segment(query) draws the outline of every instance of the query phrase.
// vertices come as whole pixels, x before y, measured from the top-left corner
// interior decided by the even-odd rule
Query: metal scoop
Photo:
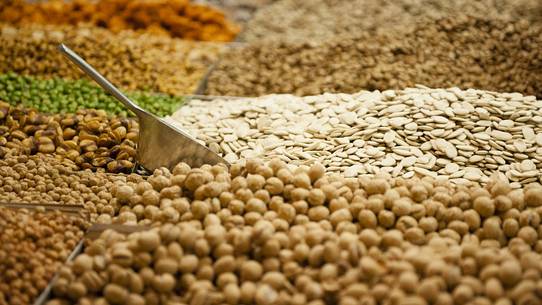
[[[158,168],[163,167],[171,169],[180,162],[184,162],[193,167],[199,167],[204,164],[214,165],[220,163],[229,166],[228,162],[215,153],[199,143],[195,139],[185,132],[169,124],[160,118],[144,110],[128,98],[118,89],[76,53],[62,43],[59,47],[60,52],[80,68],[106,91],[120,101],[123,105],[136,114],[138,118],[140,129],[139,140],[137,152],[137,160],[142,166],[148,170],[153,171]]]

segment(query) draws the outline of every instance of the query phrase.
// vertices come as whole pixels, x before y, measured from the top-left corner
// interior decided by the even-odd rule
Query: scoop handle
[[[61,53],[67,58],[75,64],[97,83],[107,92],[114,96],[118,100],[126,107],[130,110],[134,112],[137,116],[149,114],[139,106],[132,101],[127,97],[117,88],[76,53],[64,44],[60,44],[58,48]]]

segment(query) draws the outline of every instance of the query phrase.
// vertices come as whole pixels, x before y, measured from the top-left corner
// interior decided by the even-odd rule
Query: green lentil
[[[0,99],[14,105],[20,105],[36,109],[41,112],[50,113],[74,113],[82,109],[102,109],[111,114],[123,116],[134,116],[123,105],[96,85],[85,79],[75,80],[65,80],[60,78],[42,79],[30,76],[23,76],[12,73],[0,74]],[[128,96],[143,108],[159,116],[165,116],[174,112],[184,102],[182,97],[156,93],[138,91],[129,93]]]

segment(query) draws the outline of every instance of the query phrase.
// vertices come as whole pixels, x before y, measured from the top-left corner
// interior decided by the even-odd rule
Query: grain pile
[[[86,110],[73,114],[43,114],[31,109],[13,107],[6,103],[0,101],[0,158],[13,149],[20,154],[30,155],[38,153],[50,154],[55,153],[74,162],[79,168],[118,173],[130,173],[134,167],[139,130],[139,125],[135,119],[128,118],[110,117],[102,110]]]
[[[60,43],[64,43],[78,53],[114,84],[126,90],[139,90],[160,92],[175,95],[190,94],[194,92],[210,64],[216,60],[224,46],[219,43],[192,42],[150,35],[141,35],[127,31],[115,34],[103,29],[87,27],[27,26],[15,28],[7,25],[1,27],[0,40],[0,73],[14,72],[23,75],[46,77],[59,77],[78,80],[84,74],[60,54],[57,49]]]
[[[7,305],[32,304],[41,291],[46,287],[59,267],[64,263],[70,253],[83,235],[83,231],[87,225],[80,217],[72,216],[67,216],[61,213],[47,213],[22,209],[9,209],[0,206],[0,273],[2,281],[0,285],[0,304]]]
[[[0,203],[42,204],[79,205],[84,208],[86,214],[90,216],[90,221],[105,221],[115,215],[118,208],[112,201],[110,190],[115,184],[130,181],[138,181],[139,177],[133,175],[129,176],[95,173],[88,171],[78,171],[76,166],[67,160],[61,161],[50,155],[40,154],[32,156],[24,156],[9,155],[0,160],[0,191]]]
[[[492,0],[385,0],[376,1],[370,0],[280,0],[258,11],[254,18],[249,22],[242,38],[247,41],[268,40],[313,41],[325,41],[333,38],[338,35],[354,32],[364,32],[387,31],[393,27],[409,27],[420,19],[435,20],[445,17],[452,17],[465,14],[492,18],[506,18],[510,20],[516,20],[523,19],[538,22],[542,21],[542,6],[539,0],[498,1]]]
[[[0,99],[12,105],[33,108],[44,113],[74,113],[79,110],[90,109],[103,109],[109,114],[123,116],[136,116],[123,105],[96,85],[84,79],[74,81],[64,80],[59,78],[49,79],[41,79],[30,76],[22,76],[12,73],[0,75]],[[131,92],[126,95],[143,108],[159,116],[170,115],[181,106],[184,98],[161,94],[145,92]]]
[[[517,92],[542,97],[542,92],[539,85],[542,81],[542,55],[539,51],[542,46],[542,26],[529,23],[525,21],[511,22],[481,18],[466,17],[418,23],[414,30],[400,29],[376,35],[362,33],[339,37],[321,43],[307,42],[256,42],[243,47],[233,48],[226,54],[209,77],[207,91],[211,95],[254,96],[275,93],[290,93],[298,95],[309,95],[327,92],[353,93],[364,89],[371,90],[400,89],[418,84],[441,88],[455,86],[505,92]]]
[[[53,286],[54,299],[48,305],[67,304],[71,302],[119,304],[156,304],[160,303],[205,304],[379,304],[536,304],[542,301],[540,291],[542,287],[540,261],[542,248],[540,218],[542,203],[542,185],[532,184],[520,190],[514,190],[505,182],[493,181],[484,188],[456,186],[429,178],[415,179],[348,178],[326,174],[322,164],[290,170],[284,162],[275,159],[266,165],[256,160],[248,160],[245,166],[233,165],[230,170],[220,166],[205,166],[197,170],[180,163],[171,173],[165,170],[157,171],[147,182],[119,187],[115,198],[121,202],[137,202],[134,198],[161,198],[159,202],[144,201],[163,210],[178,209],[179,218],[157,228],[125,236],[108,230],[70,264],[61,270],[59,279]]]
[[[64,24],[77,25],[83,23],[106,28],[114,32],[125,30],[139,30],[146,31],[154,35],[166,35],[191,40],[214,41],[230,41],[234,39],[239,30],[238,26],[228,21],[221,11],[208,6],[194,4],[187,0],[164,0],[156,1],[134,0],[84,0],[72,1],[54,0],[35,3],[29,3],[23,0],[11,0],[0,5],[0,20],[17,25],[33,23],[42,24]]]
[[[290,164],[311,164],[318,161],[331,171],[341,173],[348,177],[356,177],[361,174],[389,173],[394,177],[411,177],[415,175],[447,178],[456,183],[467,183],[471,181],[488,182],[490,176],[496,172],[504,179],[508,179],[515,188],[541,179],[542,157],[542,102],[534,97],[511,93],[499,93],[470,89],[464,91],[456,88],[446,89],[433,89],[419,87],[396,91],[363,91],[354,95],[336,94],[302,97],[279,95],[233,100],[212,100],[213,107],[209,107],[210,102],[194,100],[176,112],[169,120],[188,131],[211,149],[221,154],[230,162],[246,158],[263,158],[267,160],[276,157]]]

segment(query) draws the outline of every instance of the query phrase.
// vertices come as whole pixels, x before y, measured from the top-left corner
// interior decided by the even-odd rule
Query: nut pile
[[[277,93],[304,95],[320,94],[325,92],[354,93],[360,90],[391,89],[400,89],[418,84],[440,88],[455,86],[503,92],[516,92],[542,97],[542,92],[539,85],[542,81],[542,57],[539,51],[542,46],[542,24],[531,24],[525,20],[514,22],[468,17],[460,17],[428,22],[419,22],[413,30],[403,28],[374,35],[365,33],[341,36],[321,43],[309,42],[288,42],[282,41],[258,42],[230,49],[210,75],[206,90],[209,95],[256,96]]]
[[[87,0],[70,1],[56,0],[47,1],[30,4],[23,0],[14,0],[0,5],[0,21],[16,24],[26,24],[30,23],[47,24],[67,24],[76,25],[82,23],[103,27],[116,32],[124,30],[143,30],[155,35],[168,35],[189,40],[216,41],[230,41],[234,39],[239,30],[238,26],[228,21],[222,12],[212,7],[194,4],[187,0],[163,0],[157,1],[135,0],[101,0],[97,1]]]
[[[194,92],[210,65],[216,60],[225,46],[221,43],[193,42],[151,35],[140,35],[126,30],[116,35],[104,29],[87,27],[29,26],[13,27],[5,25],[0,28],[0,73],[14,72],[23,75],[77,79],[81,78],[83,73],[60,54],[56,48],[63,42],[79,54],[114,84],[126,90],[134,91],[138,90],[160,92],[175,95],[190,94]]]
[[[232,100],[213,100],[211,108],[208,101],[193,100],[167,119],[186,130],[211,149],[221,154],[230,162],[247,158],[263,158],[267,160],[277,157],[288,163],[305,165],[320,161],[329,171],[342,173],[347,177],[356,177],[361,174],[389,173],[394,177],[408,178],[416,175],[447,178],[456,184],[472,181],[488,182],[490,176],[496,172],[504,179],[511,181],[514,188],[540,180],[542,164],[542,102],[534,97],[513,93],[500,93],[470,89],[431,89],[420,86],[398,91],[362,91],[354,95],[340,94],[326,94],[317,96],[297,97],[290,95],[278,95]]]
[[[40,113],[32,109],[13,107],[6,103],[0,101],[0,156],[5,155],[10,149],[14,149],[23,154],[48,153],[55,153],[74,162],[79,168],[106,171],[113,173],[130,173],[134,167],[139,130],[139,126],[136,120],[130,118],[108,117],[104,110],[89,110],[79,111],[75,114],[58,114],[50,115]]]
[[[70,81],[57,78],[44,80],[29,76],[22,76],[12,73],[0,75],[0,100],[6,101],[12,105],[20,105],[30,108],[34,108],[43,113],[73,113],[83,109],[102,109],[111,114],[123,116],[134,115],[114,98],[97,86],[84,79],[74,81]],[[181,106],[184,98],[144,92],[133,92],[128,94],[131,99],[143,108],[159,116],[163,116],[171,114]]]
[[[78,171],[76,166],[68,160],[61,161],[50,155],[40,154],[32,156],[23,156],[9,155],[0,160],[0,191],[0,203],[44,204],[77,205],[83,206],[93,222],[102,219],[108,219],[115,215],[116,206],[110,191],[114,184],[128,181],[139,181],[140,177],[135,175],[126,176],[101,173],[96,173],[89,171]]]
[[[313,0],[309,1],[301,0],[280,0],[258,11],[254,17],[248,24],[242,38],[247,41],[270,40],[309,41],[325,41],[346,33],[361,32],[389,31],[393,27],[409,27],[419,20],[434,20],[446,17],[454,17],[463,14],[493,18],[506,18],[510,20],[516,20],[523,19],[536,22],[542,21],[542,4],[536,0],[497,1],[493,0],[396,0]]]
[[[47,304],[54,305],[78,301],[82,304],[156,304],[160,303],[207,304],[460,304],[539,304],[542,286],[540,262],[542,249],[540,218],[542,211],[542,186],[535,183],[516,191],[505,182],[493,181],[484,188],[459,186],[427,177],[422,179],[345,178],[339,175],[327,175],[322,164],[290,170],[284,162],[275,159],[266,165],[256,160],[247,160],[246,166],[234,165],[228,170],[221,166],[205,166],[196,170],[180,163],[171,173],[161,169],[146,181],[136,185],[116,186],[116,199],[122,204],[137,204],[146,211],[151,205],[164,211],[170,209],[178,212],[178,218],[151,230],[124,235],[107,230],[71,263],[60,271],[60,279],[53,284],[54,299]],[[136,211],[128,218],[138,219]],[[119,216],[128,217],[127,210]]]
[[[40,212],[23,209],[10,209],[0,206],[0,272],[2,281],[0,283],[0,304],[11,304],[15,305],[32,304],[35,299],[48,284],[57,270],[65,261],[75,246],[83,236],[83,231],[86,227],[86,223],[81,218],[74,216],[67,216],[59,212],[49,213]]]

